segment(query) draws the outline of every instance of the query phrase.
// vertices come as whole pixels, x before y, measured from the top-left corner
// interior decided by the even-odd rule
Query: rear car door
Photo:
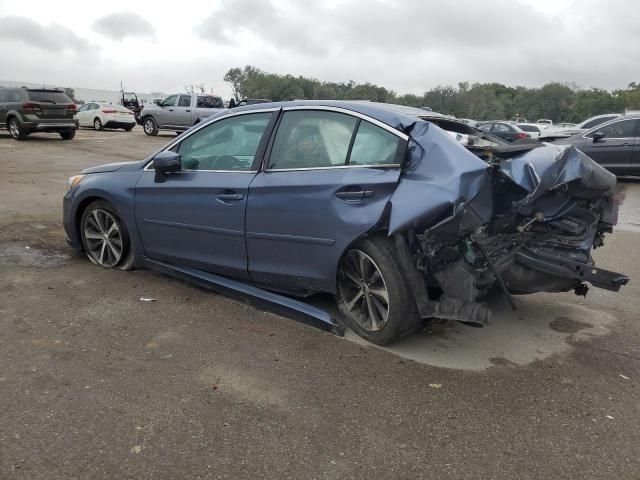
[[[158,260],[240,278],[247,278],[247,260],[245,240],[245,215],[249,185],[256,173],[255,158],[264,136],[272,124],[273,111],[256,113],[245,113],[223,118],[190,133],[170,148],[181,155],[182,171],[168,175],[164,183],[155,183],[153,170],[148,167],[136,186],[135,209],[136,221],[146,256]]]
[[[174,125],[184,127],[190,127],[195,123],[193,119],[193,113],[194,109],[191,104],[192,100],[192,95],[185,95],[183,94],[178,96],[177,104],[174,110]]]
[[[8,90],[4,90],[0,89],[0,127],[4,127],[6,124],[6,115],[9,109],[8,102]]]
[[[89,110],[91,106],[90,102],[89,104],[85,104],[80,107],[77,111],[76,113],[76,117],[78,121],[80,126],[89,126],[90,123],[88,119],[89,117]]]
[[[270,144],[268,158],[250,186],[246,223],[246,238],[250,279],[270,286],[295,291],[335,291],[337,265],[344,251],[350,244],[377,224],[398,181],[407,143],[407,136],[381,123],[346,110],[316,107],[291,107],[283,110],[275,135]]]
[[[632,118],[630,119],[616,120],[594,129],[588,132],[583,136],[585,140],[582,146],[582,151],[598,163],[614,173],[621,174],[629,174],[632,166],[631,162],[635,146],[638,127],[640,120]],[[597,139],[598,134],[604,134],[603,138]]]

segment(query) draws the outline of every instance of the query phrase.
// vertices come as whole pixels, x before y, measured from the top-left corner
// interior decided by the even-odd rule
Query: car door
[[[92,122],[88,121],[89,114],[89,110],[92,104],[88,103],[83,105],[77,110],[76,115],[77,120],[78,118],[79,125],[85,127],[90,125],[91,123]]]
[[[154,114],[157,123],[160,128],[174,125],[174,112],[175,106],[177,102],[178,95],[171,95],[163,100],[159,105],[159,109]]]
[[[174,126],[189,127],[194,124],[193,117],[192,113],[194,109],[191,104],[192,100],[192,95],[185,95],[183,94],[178,96],[177,104],[174,110]]]
[[[347,110],[313,107],[289,107],[281,115],[276,133],[270,144],[268,157],[250,186],[246,223],[246,238],[250,275],[253,280],[273,287],[295,291],[335,291],[336,269],[343,252],[355,240],[374,227],[381,218],[388,201],[398,182],[407,142],[407,136],[373,119],[362,118]]]
[[[240,278],[247,278],[247,260],[245,240],[245,214],[249,184],[256,174],[255,158],[265,133],[272,125],[273,111],[256,113],[243,113],[223,118],[192,132],[169,148],[181,156],[182,170],[168,175],[164,183],[156,183],[153,170],[148,167],[136,186],[135,215],[145,254],[150,258],[175,264],[189,266],[207,271]]]
[[[0,127],[4,127],[6,123],[6,115],[8,111],[8,90],[0,90]]]
[[[614,173],[619,174],[629,174],[631,167],[632,156],[633,156],[640,119],[635,118],[612,121],[592,130],[583,135],[585,140],[582,144],[582,151],[598,163]],[[605,135],[601,138],[597,138],[601,135]]]

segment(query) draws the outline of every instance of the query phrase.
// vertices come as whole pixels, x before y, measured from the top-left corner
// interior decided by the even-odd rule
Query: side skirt
[[[185,280],[203,287],[245,302],[273,313],[278,314],[339,336],[344,336],[344,327],[335,323],[330,314],[325,311],[298,300],[293,299],[242,282],[188,267],[180,267],[143,257],[144,266],[148,268],[173,277]]]

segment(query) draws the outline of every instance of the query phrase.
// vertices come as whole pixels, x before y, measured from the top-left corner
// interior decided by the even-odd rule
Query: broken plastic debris
[[[629,380],[630,378],[622,374],[619,374],[620,377],[626,380]]]
[[[606,418],[613,420],[614,420],[614,417],[609,415],[606,415]]]
[[[157,299],[146,297],[140,297],[140,301],[145,302],[155,302],[156,300]]]
[[[133,447],[132,447],[130,451],[131,453],[138,454],[143,450],[143,447],[141,445],[137,445]]]
[[[438,383],[432,383],[428,385],[431,389],[432,388],[438,389],[442,387],[442,384]]]

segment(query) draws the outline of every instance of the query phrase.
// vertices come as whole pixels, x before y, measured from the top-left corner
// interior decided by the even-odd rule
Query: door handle
[[[175,111],[173,109],[169,109],[170,113],[171,112]]]
[[[626,147],[633,146],[633,144],[628,142],[626,142],[622,145]]]
[[[355,190],[339,191],[335,193],[336,197],[342,200],[354,202],[363,200],[363,199],[372,197],[374,196],[374,192],[370,190],[361,189],[359,190]]]
[[[191,112],[191,110],[189,109],[187,109],[186,112]]]
[[[243,199],[244,195],[243,194],[235,193],[223,193],[217,195],[217,199],[224,202],[233,201],[238,201]]]

